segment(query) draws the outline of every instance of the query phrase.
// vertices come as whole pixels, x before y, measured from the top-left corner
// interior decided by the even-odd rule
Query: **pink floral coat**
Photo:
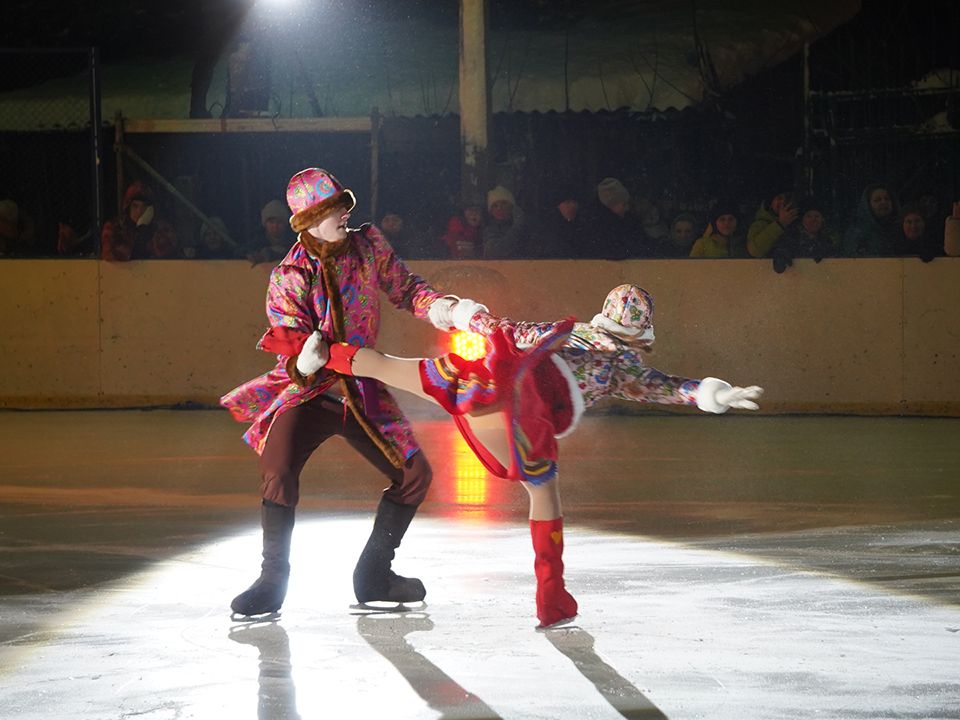
[[[372,348],[376,343],[380,322],[380,290],[393,305],[426,320],[428,308],[440,295],[426,281],[411,273],[376,227],[366,226],[350,232],[351,248],[336,258],[347,343]],[[326,339],[333,338],[333,321],[329,301],[323,285],[319,259],[310,255],[298,241],[272,273],[266,300],[266,311],[270,325],[287,327],[307,333],[319,329]],[[253,449],[261,453],[273,421],[281,413],[315,397],[335,384],[337,375],[323,371],[315,385],[304,389],[291,381],[284,368],[285,358],[281,356],[273,369],[226,394],[220,401],[238,421],[253,423],[243,437]],[[380,413],[370,419],[406,458],[420,449],[411,428],[393,397],[381,383],[377,383]]]

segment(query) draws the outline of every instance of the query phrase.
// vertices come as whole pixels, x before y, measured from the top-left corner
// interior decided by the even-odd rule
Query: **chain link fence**
[[[101,220],[102,190],[100,157],[103,137],[99,113],[99,63],[95,48],[72,49],[32,50],[0,49],[0,165],[4,170],[0,179],[0,257],[94,256]]]
[[[925,0],[911,7],[896,0],[878,0],[863,9],[853,21],[809,46],[809,82],[808,123],[813,185],[826,199],[831,198],[838,210],[853,211],[864,188],[876,182],[893,190],[902,202],[928,196],[939,201],[938,214],[948,215],[950,202],[960,199],[960,47],[954,39],[960,21],[960,5],[942,0]]]

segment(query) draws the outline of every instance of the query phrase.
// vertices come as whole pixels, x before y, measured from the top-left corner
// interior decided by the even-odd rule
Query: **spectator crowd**
[[[377,223],[400,255],[407,259],[497,260],[510,259],[770,258],[776,272],[784,272],[796,258],[865,257],[918,257],[926,263],[939,256],[960,256],[960,201],[948,206],[933,189],[918,191],[902,203],[892,187],[880,183],[865,187],[848,218],[835,217],[820,198],[799,195],[790,187],[776,187],[756,206],[721,197],[700,208],[674,207],[632,194],[620,180],[610,177],[583,192],[571,184],[552,184],[541,191],[542,211],[528,213],[509,187],[497,184],[482,197],[469,198],[435,229],[412,227],[400,212],[385,212]],[[245,259],[253,265],[278,263],[296,242],[286,204],[274,198],[261,206],[259,227],[245,228],[235,237],[221,217],[205,217],[198,231],[178,233],[173,223],[158,210],[156,192],[145,183],[133,182],[125,191],[121,214],[103,224],[99,246],[100,258],[111,261],[146,259]],[[35,221],[10,198],[0,201],[0,257],[40,257]],[[59,255],[88,255],[95,250],[92,235],[65,218],[58,223],[56,246]]]

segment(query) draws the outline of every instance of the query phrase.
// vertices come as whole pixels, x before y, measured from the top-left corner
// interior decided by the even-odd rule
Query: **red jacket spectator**
[[[152,258],[172,258],[178,256],[178,240],[175,230],[165,221],[155,217],[152,191],[141,182],[133,182],[126,191],[123,204],[123,211],[119,217],[106,223],[103,228],[101,239],[101,259],[112,261],[122,261]]]

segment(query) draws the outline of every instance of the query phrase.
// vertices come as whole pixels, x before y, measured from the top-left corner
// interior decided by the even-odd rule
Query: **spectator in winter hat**
[[[110,261],[124,261],[142,259],[176,258],[179,254],[179,242],[176,232],[167,221],[157,216],[155,209],[153,192],[148,186],[138,181],[129,186],[124,196],[122,212],[119,217],[105,223],[101,236],[101,258]]]
[[[247,249],[246,256],[253,266],[266,262],[276,263],[284,257],[296,241],[296,237],[290,228],[289,224],[291,216],[287,207],[283,202],[276,200],[270,200],[261,210],[261,219],[262,233]]]
[[[585,226],[581,213],[580,193],[571,185],[562,185],[548,192],[548,208],[546,214],[531,232],[531,244],[529,256],[535,258],[571,259],[583,257]]]
[[[747,232],[747,250],[752,257],[759,258],[767,257],[774,246],[786,230],[796,222],[798,215],[798,210],[792,192],[777,192],[774,196],[763,202],[756,212],[755,218]]]
[[[597,198],[588,212],[586,220],[587,228],[587,248],[583,256],[596,259],[619,260],[644,256],[645,236],[640,219],[630,212],[630,194],[618,179],[607,177],[597,185]]]
[[[630,194],[620,181],[614,178],[606,178],[597,185],[598,196],[601,203],[612,212],[621,217],[625,216],[629,212]]]
[[[487,193],[487,204],[489,219],[482,231],[483,251],[483,259],[507,259],[521,257],[530,229],[526,224],[524,213],[517,207],[513,194],[505,187],[498,185]]]
[[[395,212],[386,212],[381,219],[379,226],[385,237],[400,257],[405,260],[416,259],[433,259],[447,257],[447,247],[431,234],[419,232],[412,228],[402,216]]]
[[[945,255],[943,240],[935,229],[928,227],[923,212],[923,208],[917,203],[905,205],[902,212],[901,231],[898,242],[894,249],[895,253],[902,256],[918,256],[925,262],[930,262],[936,257]]]
[[[440,239],[449,249],[449,257],[453,259],[470,259],[482,257],[482,229],[484,206],[483,201],[478,198],[468,198],[463,204],[460,212],[449,219],[446,231]]]
[[[818,262],[827,257],[834,257],[841,254],[841,238],[828,224],[826,210],[816,197],[806,197],[797,206],[797,220],[787,228],[769,251],[768,256],[773,258],[773,267],[776,272],[782,273],[791,265],[794,258],[811,258]]]
[[[728,257],[745,257],[746,253],[742,237],[738,232],[738,224],[739,206],[735,201],[728,200],[717,203],[711,215],[711,221],[704,235],[694,243],[690,253],[690,257],[723,258]]]
[[[196,259],[232,259],[237,258],[237,248],[231,237],[223,220],[218,217],[211,217],[208,222],[202,223],[200,231],[200,242],[195,255]]]
[[[682,213],[675,218],[671,224],[670,235],[670,239],[672,246],[672,252],[671,257],[688,257],[695,241],[699,238],[698,223],[696,218],[691,213]]]
[[[865,188],[856,207],[853,221],[847,229],[843,239],[844,255],[849,257],[864,256],[889,256],[894,253],[902,232],[900,210],[896,196],[890,188],[881,184],[874,184]]]

